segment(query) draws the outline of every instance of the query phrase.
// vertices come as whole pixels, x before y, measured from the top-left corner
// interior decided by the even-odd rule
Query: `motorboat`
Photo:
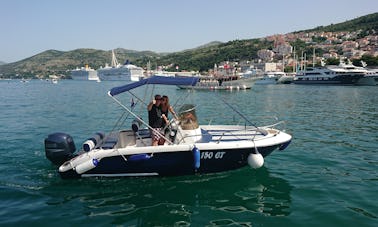
[[[268,72],[264,72],[263,77],[258,80],[254,83],[257,85],[262,85],[275,84],[279,83],[280,78],[286,76],[286,73],[278,71],[266,71]],[[283,79],[282,81],[284,81]]]
[[[256,78],[249,77],[249,78],[238,76],[240,75],[236,75],[232,76],[200,76],[198,77],[198,81],[194,86],[182,85],[178,85],[179,88],[183,89],[206,90],[244,90],[251,89],[256,80]]]
[[[237,169],[249,165],[254,168],[262,167],[265,158],[275,150],[284,150],[292,140],[292,136],[280,128],[285,122],[278,122],[272,125],[259,127],[255,125],[238,110],[220,97],[224,104],[240,116],[245,123],[241,125],[200,125],[200,118],[196,113],[196,104],[184,102],[177,107],[177,119],[170,120],[165,130],[157,131],[149,126],[136,111],[135,105],[147,106],[146,102],[135,95],[135,90],[151,85],[194,86],[198,83],[198,77],[175,78],[171,77],[153,76],[136,82],[113,88],[108,91],[108,96],[118,104],[127,115],[128,120],[120,118],[116,123],[129,122],[128,126],[124,126],[120,129],[120,125],[116,124],[115,129],[107,133],[98,132],[85,141],[80,149],[76,150],[73,138],[68,133],[52,133],[44,140],[46,157],[53,163],[59,166],[58,171],[62,178],[103,177],[135,177],[158,176],[173,176],[214,173]],[[151,131],[154,131],[164,138],[164,144],[159,146],[151,146]],[[137,99],[130,106],[121,102],[121,96],[124,101],[123,95],[131,96],[132,100]]]
[[[294,74],[292,73],[286,73],[280,77],[277,82],[279,84],[291,84],[293,82],[294,78]]]

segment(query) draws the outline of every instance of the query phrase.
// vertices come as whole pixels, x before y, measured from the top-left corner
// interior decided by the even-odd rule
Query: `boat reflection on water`
[[[251,211],[262,213],[271,216],[288,216],[290,213],[291,198],[290,193],[292,188],[287,181],[282,178],[275,177],[270,174],[268,169],[264,167],[257,171],[253,171],[249,177],[253,178],[246,187],[241,188],[240,192],[236,193],[236,196],[240,197],[241,201],[249,201],[245,206]]]
[[[71,186],[67,187],[67,181],[63,184],[58,183],[65,190],[58,190],[66,195],[52,196],[52,204],[72,204],[69,206],[83,206],[83,209],[90,209],[90,216],[109,216],[111,223],[117,223],[125,225],[147,226],[154,225],[205,225],[211,223],[226,222],[235,224],[252,225],[253,220],[261,216],[282,217],[290,215],[291,209],[291,194],[292,188],[286,180],[270,173],[267,168],[263,167],[257,170],[252,170],[248,168],[222,173],[191,176],[156,178],[132,178],[128,180],[120,178],[107,179],[101,178],[91,180],[87,179],[84,184],[76,184],[73,180]],[[58,186],[54,185],[51,189],[56,192]],[[57,197],[62,198],[62,202],[56,201]],[[74,190],[76,195],[72,196]],[[72,215],[67,211],[68,216]]]

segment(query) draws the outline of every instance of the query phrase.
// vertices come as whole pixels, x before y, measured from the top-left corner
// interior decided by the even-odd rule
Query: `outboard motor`
[[[76,149],[73,139],[70,135],[63,133],[55,133],[48,135],[48,136],[45,140],[45,152],[47,159],[49,159],[53,164],[60,165],[74,157],[74,153]]]

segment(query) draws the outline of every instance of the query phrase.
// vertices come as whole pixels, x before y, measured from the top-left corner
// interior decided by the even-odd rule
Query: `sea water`
[[[177,106],[176,101],[194,103],[197,107],[197,113],[201,124],[245,124],[232,109],[241,112],[252,124],[265,125],[284,120],[286,131],[293,135],[293,141],[284,152],[274,152],[266,158],[264,166],[257,170],[246,167],[238,170],[215,174],[156,178],[98,178],[62,180],[57,173],[56,168],[45,158],[43,142],[47,135],[54,132],[65,132],[70,134],[78,147],[95,132],[111,130],[119,117],[126,113],[105,93],[114,86],[120,86],[123,82],[61,81],[57,84],[34,80],[28,83],[16,81],[0,81],[0,225],[5,226],[219,226],[377,226],[378,220],[377,194],[378,186],[378,87],[362,86],[328,86],[282,85],[255,86],[249,91],[188,91],[166,86],[152,86],[147,93],[142,89],[134,92],[149,102],[153,94],[169,95],[172,106]],[[119,100],[129,106],[131,101],[137,103],[135,109],[146,120],[146,104],[137,99],[124,98],[120,95]],[[221,102],[225,100],[231,107]]]

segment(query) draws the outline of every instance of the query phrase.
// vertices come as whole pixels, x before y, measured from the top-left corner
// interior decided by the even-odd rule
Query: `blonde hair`
[[[166,100],[167,106],[171,106],[169,104],[169,100],[168,96],[164,95],[163,94],[162,99],[165,99]]]

